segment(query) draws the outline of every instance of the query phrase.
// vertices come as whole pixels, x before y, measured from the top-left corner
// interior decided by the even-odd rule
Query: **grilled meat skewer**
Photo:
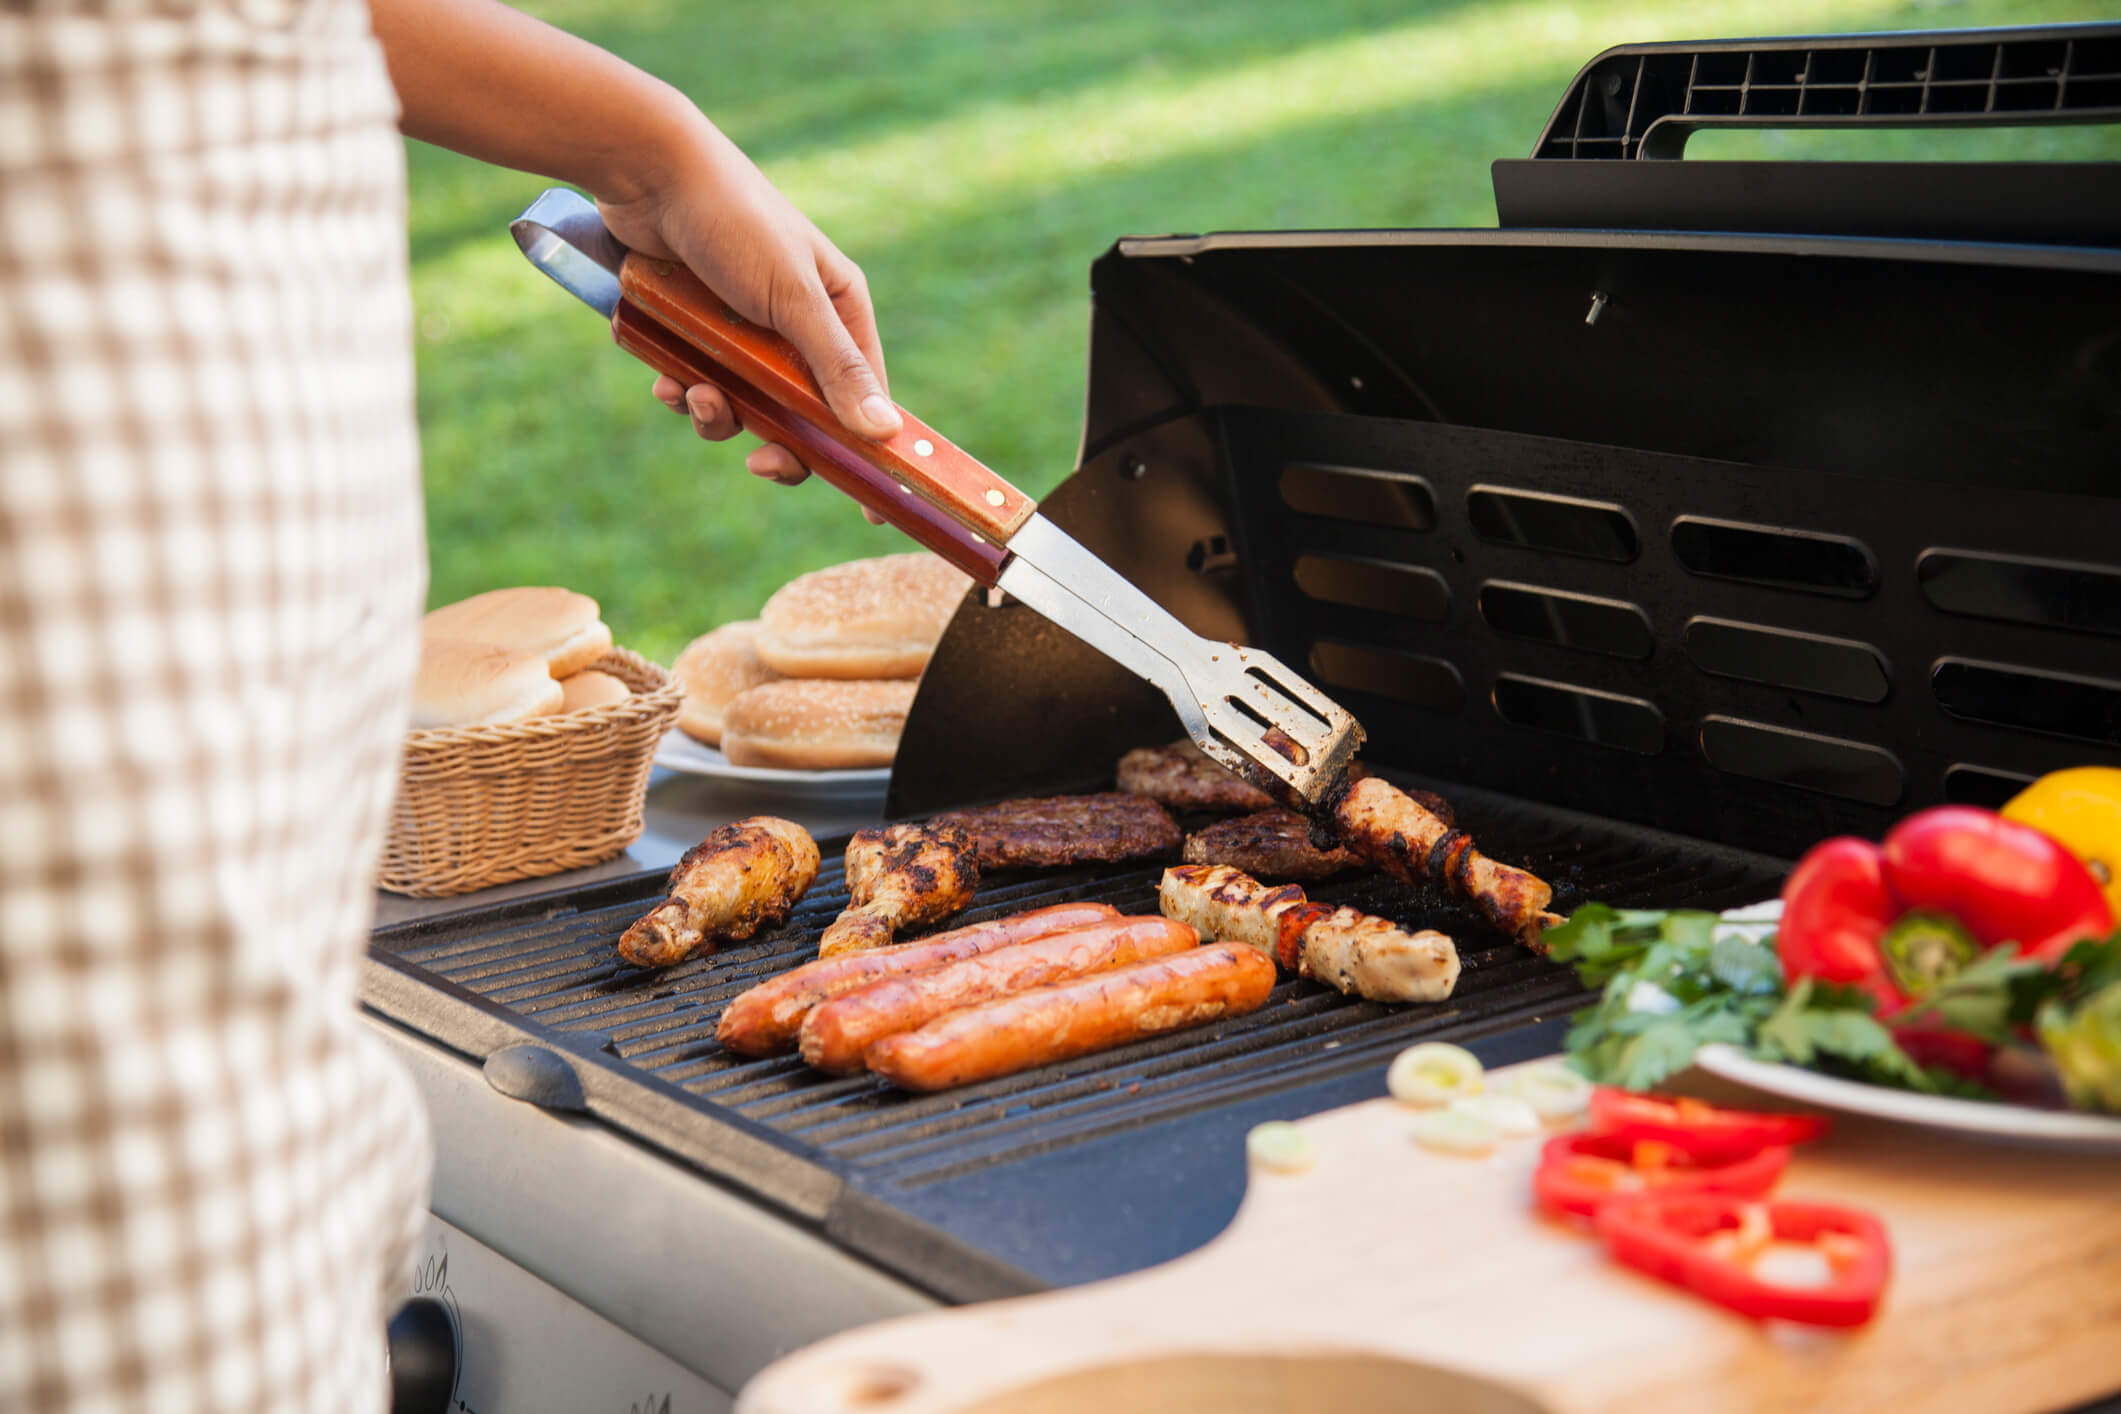
[[[1342,840],[1371,864],[1410,884],[1429,881],[1469,901],[1491,924],[1536,952],[1544,952],[1542,933],[1563,920],[1548,910],[1552,887],[1527,871],[1497,862],[1474,849],[1471,838],[1380,777],[1370,776],[1351,784],[1333,810]]]
[[[890,945],[895,931],[941,920],[963,909],[972,899],[980,877],[971,838],[962,827],[946,823],[892,825],[855,832],[844,854],[851,905],[822,933],[818,956],[828,958]]]
[[[1187,866],[1167,869],[1159,886],[1159,905],[1166,916],[1191,925],[1205,937],[1249,946],[1302,976],[1326,983],[1341,992],[1383,1002],[1437,1001],[1449,997],[1462,970],[1454,941],[1433,929],[1410,933],[1387,920],[1354,909],[1309,902],[1298,885],[1268,886],[1229,866]]]
[[[666,899],[625,931],[617,946],[622,959],[640,967],[667,967],[783,922],[817,875],[821,856],[811,836],[799,825],[779,817],[756,816],[717,828],[683,856],[671,874]]]

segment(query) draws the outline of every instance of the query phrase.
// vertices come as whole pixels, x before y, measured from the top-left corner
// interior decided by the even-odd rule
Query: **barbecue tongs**
[[[1191,738],[1212,757],[1264,785],[1262,771],[1317,807],[1341,780],[1364,734],[1353,717],[1269,654],[1196,635],[1037,511],[1031,499],[903,409],[904,427],[887,441],[874,442],[846,429],[829,409],[801,358],[782,337],[743,318],[681,265],[629,252],[612,236],[589,201],[567,189],[551,189],[510,225],[513,236],[530,261],[558,284],[610,319],[616,343],[655,369],[688,384],[708,381],[722,389],[749,433],[789,446],[814,473],[986,586],[998,587],[1165,692]]]

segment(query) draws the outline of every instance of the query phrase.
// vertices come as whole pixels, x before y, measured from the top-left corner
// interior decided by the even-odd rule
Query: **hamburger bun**
[[[551,678],[543,658],[487,643],[444,638],[423,639],[420,665],[413,696],[411,726],[423,729],[499,724],[559,711],[564,695],[560,684]]]
[[[422,636],[488,643],[544,658],[552,678],[565,678],[589,666],[613,645],[611,630],[601,621],[598,603],[588,596],[557,587],[518,587],[493,590],[428,612],[423,622]]]
[[[790,769],[839,769],[889,766],[918,684],[911,680],[852,681],[848,680],[791,679],[762,684],[738,695],[726,707],[721,748],[732,764]]]
[[[630,696],[630,690],[624,682],[613,675],[589,668],[573,674],[560,682],[563,694],[562,712],[577,712],[622,701]]]
[[[755,620],[725,624],[693,640],[677,657],[672,668],[685,693],[678,725],[685,733],[713,747],[721,744],[725,709],[732,699],[751,688],[779,679],[781,675],[760,663],[756,648],[758,624]]]
[[[761,611],[757,653],[765,665],[790,678],[879,679],[918,678],[971,581],[968,576],[929,552],[915,552],[854,561],[800,576],[775,593]]]

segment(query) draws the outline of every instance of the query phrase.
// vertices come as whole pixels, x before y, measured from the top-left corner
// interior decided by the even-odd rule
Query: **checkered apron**
[[[425,575],[408,323],[402,159],[393,92],[359,0],[142,0],[76,5],[0,0],[0,1411],[379,1411],[387,1402],[381,1324],[401,1295],[424,1198],[430,1148],[416,1093],[356,1021],[356,987],[414,662]]]

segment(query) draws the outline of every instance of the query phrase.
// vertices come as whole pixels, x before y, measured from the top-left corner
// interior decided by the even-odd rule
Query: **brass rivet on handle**
[[[985,499],[990,506],[1001,507],[1005,501],[1005,497],[1001,491],[994,489],[989,489],[985,494]]]

